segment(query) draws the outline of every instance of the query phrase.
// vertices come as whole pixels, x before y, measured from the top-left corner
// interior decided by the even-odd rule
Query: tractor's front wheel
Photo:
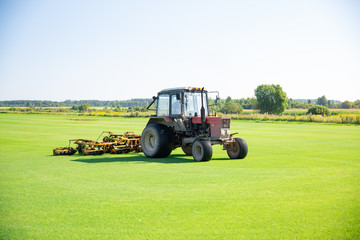
[[[234,145],[232,149],[228,149],[227,152],[228,156],[232,159],[242,159],[246,157],[248,152],[248,148],[247,144],[245,140],[241,138],[234,138],[235,142],[233,143]]]
[[[199,162],[202,161],[209,161],[212,157],[212,152],[213,154],[212,147],[210,141],[204,140],[197,140],[193,143],[192,148],[192,153],[194,160]]]
[[[143,131],[141,137],[141,148],[145,155],[150,158],[161,158],[169,156],[172,150],[174,145],[172,136],[169,128],[164,125],[160,124],[149,124]]]

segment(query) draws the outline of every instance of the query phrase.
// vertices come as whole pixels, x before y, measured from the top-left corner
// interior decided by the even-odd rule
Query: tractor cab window
[[[180,115],[181,113],[181,104],[180,100],[179,98],[178,100],[176,95],[171,95],[171,115]]]
[[[184,97],[185,116],[200,116],[201,114],[201,105],[202,107],[201,98],[201,93],[187,92],[185,92]],[[205,110],[205,115],[208,116],[208,108],[206,95],[204,92],[203,97],[203,102]]]
[[[169,116],[169,95],[167,94],[162,94],[158,96],[157,112],[157,116]]]

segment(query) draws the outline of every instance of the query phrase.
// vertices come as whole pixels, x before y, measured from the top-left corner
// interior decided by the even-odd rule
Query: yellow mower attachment
[[[108,131],[103,131],[96,141],[84,139],[73,139],[69,140],[69,146],[64,148],[57,148],[53,150],[53,155],[73,155],[77,150],[79,154],[84,155],[101,155],[105,153],[119,154],[124,153],[128,153],[133,151],[137,152],[141,152],[140,140],[141,136],[133,133],[134,132],[126,132],[123,134],[114,134]],[[103,138],[103,142],[96,142],[105,132],[109,134]],[[76,149],[70,147],[71,143],[73,143],[77,145]]]
[[[58,147],[60,148],[55,148],[53,151],[53,155],[57,156],[58,155],[73,155],[75,154],[77,150],[71,147]]]

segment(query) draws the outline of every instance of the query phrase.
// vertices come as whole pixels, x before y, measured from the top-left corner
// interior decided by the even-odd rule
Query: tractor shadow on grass
[[[165,158],[148,158],[142,154],[136,154],[132,155],[119,155],[116,157],[97,156],[85,157],[81,157],[70,161],[86,163],[107,163],[120,162],[124,162],[129,163],[127,162],[149,163],[158,163],[171,164],[192,163],[196,164],[197,162],[192,157],[186,156],[182,154],[171,154],[169,157]],[[227,158],[213,158],[211,159],[216,161],[220,160],[231,160]],[[115,155],[111,155],[109,156],[113,156]]]

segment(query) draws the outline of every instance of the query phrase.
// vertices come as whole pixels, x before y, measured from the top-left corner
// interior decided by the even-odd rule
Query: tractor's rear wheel
[[[192,156],[192,146],[191,145],[189,146],[182,146],[182,149],[184,153],[188,156]]]
[[[193,143],[192,148],[192,152],[194,160],[199,162],[202,161],[209,161],[212,157],[212,152],[213,154],[212,147],[210,141],[204,140],[197,140]]]
[[[241,138],[235,138],[234,147],[233,149],[228,149],[227,152],[228,156],[232,159],[242,159],[246,157],[248,152],[248,148],[247,144],[245,140]]]
[[[141,148],[145,155],[150,158],[161,158],[169,156],[173,148],[174,143],[173,141],[172,134],[167,126],[160,124],[149,124],[143,131],[141,137]]]

